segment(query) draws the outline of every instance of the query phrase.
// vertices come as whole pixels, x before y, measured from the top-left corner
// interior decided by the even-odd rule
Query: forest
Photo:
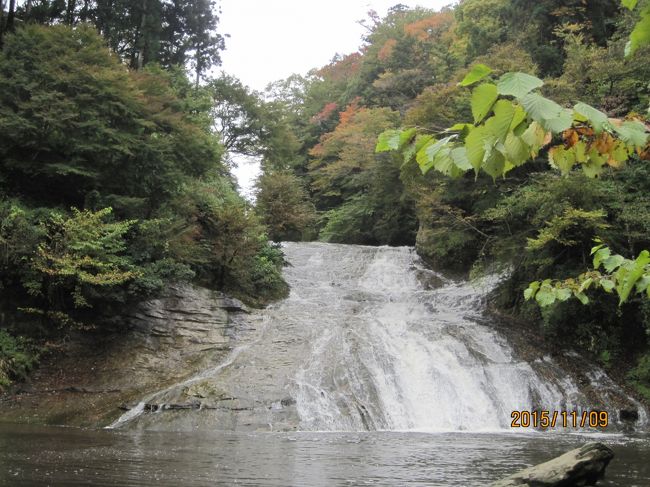
[[[277,242],[310,240],[365,245],[413,246],[432,268],[460,277],[503,271],[504,277],[490,301],[490,308],[522,327],[533,327],[551,346],[575,348],[595,358],[604,368],[650,401],[650,158],[647,142],[650,99],[650,3],[646,0],[541,0],[534,5],[520,0],[465,0],[439,11],[395,5],[384,18],[371,11],[362,23],[365,34],[358,52],[335,56],[329,64],[270,84],[264,93],[255,92],[218,68],[225,40],[219,29],[218,2],[207,0],[32,0],[19,5],[9,0],[0,11],[0,386],[25,377],[51,345],[72,332],[97,333],[115,326],[110,319],[119,309],[160,293],[168,281],[190,281],[229,293],[259,307],[286,295],[288,288],[281,275],[283,257]],[[235,155],[255,156],[262,164],[254,205],[240,196],[230,170]]]

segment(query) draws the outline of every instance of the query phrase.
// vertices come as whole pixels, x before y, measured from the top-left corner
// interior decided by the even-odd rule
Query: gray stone
[[[593,442],[568,452],[547,462],[523,470],[497,482],[493,483],[491,487],[572,487],[593,486],[604,476],[605,470],[614,455],[611,449],[602,443]]]
[[[36,422],[73,426],[95,426],[108,424],[124,411],[131,409],[148,394],[184,380],[202,370],[219,364],[232,349],[233,335],[237,333],[237,314],[250,312],[241,302],[218,292],[188,284],[171,284],[159,298],[146,301],[114,318],[114,323],[121,324],[119,333],[80,334],[73,337],[59,355],[53,356],[32,375],[26,391],[18,390],[4,398],[0,420],[16,422]],[[202,404],[197,401],[205,397],[231,397],[220,391],[211,393],[209,388],[198,388],[198,384],[187,394],[159,404],[148,404],[148,412],[166,404],[161,410],[194,410]]]

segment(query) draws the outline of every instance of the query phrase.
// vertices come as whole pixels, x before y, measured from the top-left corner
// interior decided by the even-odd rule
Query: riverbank
[[[249,311],[241,302],[214,291],[190,285],[171,285],[160,298],[144,302],[130,313],[120,318],[122,331],[109,333],[91,332],[73,334],[70,339],[44,358],[40,365],[25,382],[15,384],[1,397],[0,421],[24,423],[92,427],[107,425],[145,394],[183,380],[199,369],[222,360],[232,350],[233,316]]]

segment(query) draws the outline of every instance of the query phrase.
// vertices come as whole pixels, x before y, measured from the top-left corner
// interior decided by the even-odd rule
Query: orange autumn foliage
[[[448,29],[453,20],[453,15],[451,11],[441,12],[415,22],[405,25],[404,30],[407,36],[414,37],[420,41],[427,41],[439,33]]]

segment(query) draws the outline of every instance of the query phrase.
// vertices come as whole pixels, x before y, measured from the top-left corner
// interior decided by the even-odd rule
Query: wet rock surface
[[[121,413],[120,408],[129,409],[142,395],[165,387],[195,374],[197,370],[219,362],[231,351],[237,315],[248,313],[248,309],[237,300],[204,288],[184,284],[170,286],[160,298],[144,302],[123,317],[115,318],[123,325],[119,333],[84,335],[75,336],[56,353],[49,357],[26,383],[18,385],[13,391],[1,398],[0,420],[81,426],[105,425]]]
[[[528,468],[497,482],[493,483],[491,487],[571,487],[594,486],[604,475],[607,466],[614,456],[613,451],[607,446],[601,443],[593,442],[568,452],[547,462]]]

